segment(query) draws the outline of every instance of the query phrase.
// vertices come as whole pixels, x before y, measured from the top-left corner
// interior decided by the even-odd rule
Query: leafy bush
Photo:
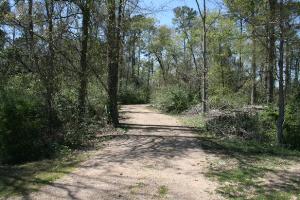
[[[129,86],[121,88],[119,94],[119,101],[123,104],[141,104],[148,103],[149,101],[149,90],[148,92],[147,88],[135,88],[134,86],[130,85]]]
[[[242,106],[247,104],[247,99],[246,95],[238,93],[235,93],[231,91],[228,89],[221,88],[219,89],[214,91],[214,92],[210,98],[209,99],[209,104],[210,108],[215,109],[228,109],[239,108]]]
[[[276,124],[278,116],[278,112],[276,108],[272,105],[270,105],[264,110],[259,112],[258,115],[259,118],[258,123],[259,123],[258,125],[259,127],[258,132],[261,138],[264,138],[265,140],[275,142],[276,140]]]
[[[188,109],[189,106],[193,104],[193,99],[194,101],[193,95],[188,92],[189,91],[176,86],[174,87],[168,87],[157,90],[157,92],[153,94],[153,98],[152,99],[154,106],[161,110],[165,112],[172,113],[179,113],[187,109]]]
[[[293,148],[295,148],[300,149],[300,92],[298,92],[286,107],[286,114],[284,128],[284,140],[287,145]]]
[[[51,149],[46,143],[44,135],[45,121],[43,116],[41,116],[42,110],[42,106],[39,99],[33,97],[25,94],[19,94],[13,91],[1,91],[0,98],[0,161],[5,162],[20,162],[34,160],[50,155]]]
[[[102,85],[96,84],[91,82],[89,85],[88,91],[88,117],[91,117],[89,118],[94,119],[103,126],[106,124],[107,120],[107,113],[106,109],[107,101],[107,95],[105,91],[101,86]]]
[[[90,142],[90,138],[94,137],[99,127],[103,127],[105,122],[105,108],[106,98],[102,93],[97,90],[97,86],[93,84],[89,84],[89,91],[91,91],[88,95],[87,108],[87,112],[83,119],[79,121],[78,112],[77,91],[72,89],[64,88],[60,93],[55,102],[55,106],[57,111],[58,117],[62,123],[62,127],[60,137],[57,142],[61,145],[69,147],[73,149],[79,148],[86,145]]]

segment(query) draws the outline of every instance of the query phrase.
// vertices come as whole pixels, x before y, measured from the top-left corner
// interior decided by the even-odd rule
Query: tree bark
[[[28,11],[29,23],[28,27],[29,37],[29,46],[30,50],[29,48],[30,54],[30,62],[32,66],[34,62],[33,59],[34,45],[34,41],[33,24],[33,18],[32,20],[33,16],[32,17],[33,13],[33,0],[29,0],[28,3]]]
[[[296,59],[295,68],[295,75],[294,80],[295,84],[299,84],[299,62],[300,64],[299,59],[300,58]]]
[[[268,87],[268,92],[267,101],[268,103],[272,103],[274,100],[274,66],[276,65],[275,62],[275,54],[276,50],[275,45],[276,38],[275,37],[275,31],[274,27],[275,25],[276,5],[276,0],[269,0],[270,21],[269,26],[269,49],[268,47],[269,55],[268,80],[269,80]]]
[[[290,82],[291,84],[291,66],[290,57],[291,59],[290,45],[288,41],[286,41],[286,47],[285,62],[286,66],[285,71],[285,96],[287,96],[289,92],[291,87]]]
[[[219,59],[219,63],[221,70],[221,87],[224,88],[225,88],[225,76],[224,72],[223,59],[221,55],[222,55],[222,50],[221,43],[219,40],[219,46],[218,50],[219,56],[218,55]]]
[[[203,0],[203,13],[201,10],[198,0],[196,0],[197,6],[202,20],[203,30],[202,28],[203,33],[203,37],[202,40],[203,44],[202,45],[203,66],[202,81],[202,111],[205,113],[209,112],[208,111],[208,104],[207,106],[208,100],[208,76],[207,78],[208,72],[207,51],[207,26],[206,21],[207,15],[206,4],[206,0]]]
[[[164,64],[161,58],[160,59],[160,55],[159,57],[155,52],[156,61],[157,60],[161,69],[164,83],[168,82],[167,81],[166,74],[166,70],[164,66]]]
[[[279,145],[282,145],[283,143],[283,128],[285,111],[285,107],[284,90],[284,85],[283,69],[284,49],[284,35],[283,8],[283,0],[281,0],[280,3],[280,36],[279,55],[280,53],[278,65],[279,71],[279,95],[278,104],[279,112],[277,124],[277,140]]]
[[[252,64],[251,62],[252,73],[251,80],[252,78],[251,95],[251,104],[254,105],[257,101],[257,96],[256,92],[257,94],[256,87],[256,73],[257,69],[256,58],[256,39],[253,32],[252,33]]]
[[[82,121],[83,120],[86,113],[86,105],[87,89],[88,77],[87,73],[88,69],[87,56],[88,48],[89,30],[90,16],[90,12],[91,0],[87,0],[82,7],[82,30],[81,51],[81,55],[80,62],[81,70],[79,74],[80,84],[78,96],[78,98],[79,120]]]
[[[107,0],[108,16],[107,38],[108,46],[108,98],[109,96],[108,105],[108,122],[112,124],[116,128],[119,124],[119,118],[117,97],[118,91],[118,71],[119,59],[120,31],[120,27],[117,26],[116,19],[117,21],[116,14],[116,5],[115,0]],[[123,0],[120,0],[119,5],[119,9],[123,4]],[[118,19],[120,23],[121,17],[120,8],[119,10],[119,15]]]
[[[238,76],[238,80],[237,89],[241,88],[242,84],[243,74],[243,69],[242,54],[242,45],[243,37],[242,39],[243,33],[243,20],[241,17],[240,22],[240,39],[239,44],[240,42],[239,53],[239,63]]]
[[[136,58],[136,37],[134,32],[133,39],[132,47],[130,48],[132,48],[131,55],[131,67],[132,69],[131,74],[131,78],[135,78],[136,73],[135,75]]]
[[[54,52],[53,27],[53,15],[54,9],[53,0],[45,0],[47,17],[48,27],[48,49],[47,64],[47,68],[46,73],[44,76],[44,82],[46,89],[46,103],[47,107],[48,123],[48,131],[51,136],[53,135],[54,117],[54,110],[53,106],[54,100],[54,62],[55,56]]]

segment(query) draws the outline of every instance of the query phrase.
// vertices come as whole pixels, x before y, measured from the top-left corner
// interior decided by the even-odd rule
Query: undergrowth
[[[199,131],[199,141],[203,150],[210,154],[216,155],[210,161],[210,166],[206,175],[212,179],[216,180],[220,183],[217,191],[226,198],[231,199],[296,199],[300,198],[300,176],[299,172],[300,156],[300,151],[288,149],[278,146],[275,141],[271,142],[258,141],[253,139],[249,140],[233,135],[222,136],[209,131],[205,128],[204,118],[200,116],[194,116],[192,117],[185,117],[182,121],[185,125],[197,127]]]

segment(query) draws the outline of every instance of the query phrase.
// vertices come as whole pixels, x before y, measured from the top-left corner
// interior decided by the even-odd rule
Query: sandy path
[[[91,200],[98,199],[175,199],[181,200],[186,199],[190,200],[197,199],[222,199],[215,192],[217,184],[207,179],[204,175],[208,167],[207,160],[210,157],[202,149],[191,129],[181,126],[174,117],[158,113],[148,108],[147,105],[132,105],[130,106],[123,106],[121,110],[122,116],[121,123],[129,125],[127,135],[119,137],[106,143],[104,149],[99,150],[91,159],[83,163],[72,173],[55,182],[50,186],[43,187],[39,192],[33,193],[26,197],[20,197],[26,199],[87,199]]]

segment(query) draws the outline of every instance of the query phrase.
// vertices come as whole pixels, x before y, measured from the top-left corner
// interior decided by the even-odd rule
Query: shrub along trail
[[[82,163],[76,170],[48,186],[42,187],[39,192],[32,193],[25,197],[18,197],[16,198],[37,199],[186,199],[190,200],[195,199],[222,199],[215,191],[218,186],[218,184],[207,179],[204,174],[208,171],[210,161],[214,155],[206,152],[202,149],[197,136],[193,133],[192,129],[181,125],[177,122],[176,118],[159,113],[151,109],[146,105],[131,105],[129,106],[123,106],[121,110],[122,124],[127,131],[125,135],[117,137],[105,143],[104,148],[100,150],[92,157],[88,160]]]

